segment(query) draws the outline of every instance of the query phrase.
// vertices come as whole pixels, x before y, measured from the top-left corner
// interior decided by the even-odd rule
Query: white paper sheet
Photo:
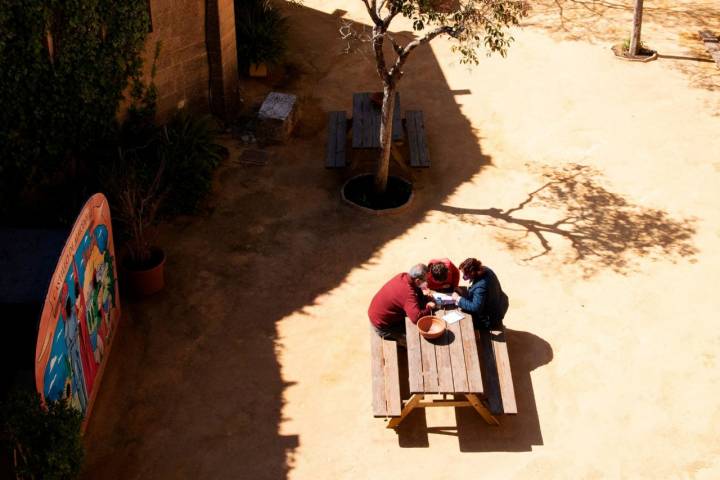
[[[455,310],[452,311],[444,315],[443,318],[448,324],[452,324],[457,322],[464,318],[465,314],[459,311]]]

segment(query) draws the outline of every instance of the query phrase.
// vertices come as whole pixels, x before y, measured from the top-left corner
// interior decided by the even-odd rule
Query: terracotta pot
[[[257,64],[251,64],[249,68],[249,73],[248,71],[250,77],[267,77],[268,73],[268,69],[266,63],[261,63]]]
[[[132,294],[140,296],[147,296],[161,291],[164,287],[164,271],[165,255],[163,250],[158,247],[151,247],[152,254],[151,259],[152,259],[151,266],[144,268],[138,268],[125,261],[123,266],[125,281],[128,288]]]

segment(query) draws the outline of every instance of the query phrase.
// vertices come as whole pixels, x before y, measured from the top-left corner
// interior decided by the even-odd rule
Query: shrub
[[[240,65],[247,67],[251,64],[266,63],[274,63],[280,61],[285,55],[287,44],[287,25],[286,18],[270,4],[269,0],[235,0],[236,22],[236,33],[238,60]]]
[[[15,472],[18,478],[57,480],[74,479],[79,475],[84,453],[81,441],[80,431],[82,422],[82,414],[65,401],[49,402],[44,407],[39,396],[36,392],[15,391],[2,406],[2,428],[3,438],[14,452],[16,463]]]
[[[167,125],[162,127],[159,154],[163,158],[165,166],[165,181],[168,187],[168,194],[163,210],[166,214],[191,213],[195,211],[200,201],[204,198],[211,188],[212,174],[225,154],[225,148],[215,142],[215,133],[212,119],[208,116],[192,116],[184,110],[179,110]]]

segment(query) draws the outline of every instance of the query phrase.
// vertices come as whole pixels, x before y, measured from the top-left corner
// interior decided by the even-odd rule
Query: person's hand
[[[431,301],[429,302],[427,302],[426,307],[430,309],[435,309],[436,307],[436,303]]]
[[[453,301],[456,303],[458,302],[460,298],[463,298],[457,293],[459,292],[453,292],[452,297]]]

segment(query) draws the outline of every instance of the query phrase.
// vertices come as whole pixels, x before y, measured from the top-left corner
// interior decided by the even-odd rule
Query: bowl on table
[[[447,327],[446,321],[439,317],[433,316],[424,316],[418,320],[417,325],[416,323],[420,335],[427,339],[434,339],[440,337],[445,331]]]

